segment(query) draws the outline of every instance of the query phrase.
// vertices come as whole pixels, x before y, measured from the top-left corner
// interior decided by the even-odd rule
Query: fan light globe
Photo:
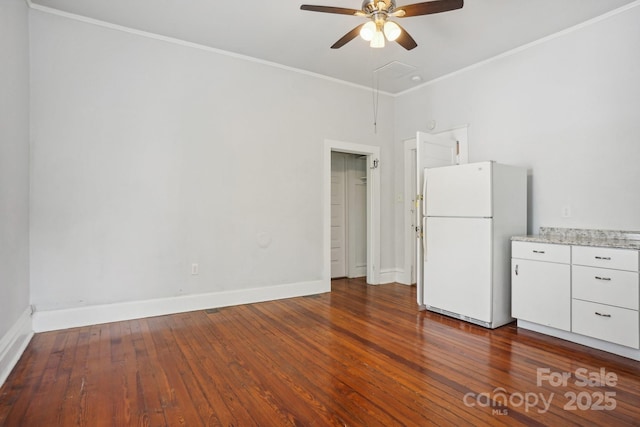
[[[372,41],[376,32],[376,26],[374,22],[373,21],[369,21],[361,28],[360,33],[361,38],[365,40],[366,41]]]
[[[399,37],[401,33],[401,29],[400,28],[396,23],[391,21],[387,21],[384,25],[384,34],[389,41],[394,41]]]
[[[384,35],[382,31],[376,31],[370,43],[370,47],[373,48],[383,48],[385,45],[385,39]]]

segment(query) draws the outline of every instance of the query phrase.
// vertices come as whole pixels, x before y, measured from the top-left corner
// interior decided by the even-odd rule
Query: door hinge
[[[377,169],[379,165],[379,161],[378,159],[374,159],[372,165],[373,166],[369,168],[371,169]]]
[[[416,237],[417,239],[421,239],[423,236],[423,231],[421,226],[417,226],[415,227]]]

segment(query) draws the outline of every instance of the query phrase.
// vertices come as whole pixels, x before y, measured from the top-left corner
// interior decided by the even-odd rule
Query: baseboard
[[[385,284],[397,282],[402,282],[404,274],[404,269],[397,269],[384,269],[380,271],[379,278],[379,284]]]
[[[518,319],[517,324],[518,327],[541,333],[590,347],[615,354],[635,360],[640,362],[640,350],[604,341],[594,338],[566,331],[561,330],[546,326]]]
[[[0,339],[0,387],[3,384],[19,360],[31,339],[33,335],[31,309],[29,306],[22,314],[7,333]]]
[[[408,271],[402,268],[397,268],[396,271],[396,281],[397,283],[405,285],[410,286],[412,285],[411,280],[411,269],[408,270]]]
[[[133,301],[113,304],[86,306],[67,309],[47,311],[36,311],[33,316],[33,331],[41,332],[142,318],[205,309],[268,301],[329,292],[331,288],[330,281],[318,280],[259,288],[244,289],[174,297],[140,301]]]

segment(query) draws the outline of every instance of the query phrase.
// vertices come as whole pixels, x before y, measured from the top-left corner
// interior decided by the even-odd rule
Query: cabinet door
[[[570,265],[564,264],[518,259],[512,259],[512,316],[516,318],[559,329],[570,331],[571,314],[570,275]]]

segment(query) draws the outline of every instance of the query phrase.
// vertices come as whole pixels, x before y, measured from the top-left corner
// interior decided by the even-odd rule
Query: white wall
[[[402,142],[435,120],[437,132],[468,122],[471,161],[489,159],[530,168],[529,233],[546,226],[640,229],[638,119],[640,87],[637,82],[640,7],[430,84],[394,99],[381,95],[378,132],[373,132],[369,91],[256,62],[106,28],[31,10],[32,87],[31,300],[41,311],[257,288],[322,280],[322,148],[324,138],[381,146],[382,270],[403,270],[403,205],[393,197],[403,192]],[[200,264],[200,275],[189,275],[192,262]],[[572,217],[562,218],[561,209],[570,205]],[[395,116],[395,123],[383,120]]]
[[[389,164],[382,171],[382,237],[382,267],[393,267],[392,156],[393,122],[379,123],[377,134],[373,132],[369,91],[272,66],[64,18],[37,11],[31,11],[32,75],[32,164],[31,225],[32,300],[39,311],[309,282],[322,279],[322,151],[324,138],[380,146]],[[380,117],[393,117],[393,99],[380,96]],[[190,275],[192,262],[199,263],[199,276]]]
[[[20,347],[25,345],[24,329],[30,331],[28,311],[29,303],[29,235],[28,210],[29,188],[29,69],[28,16],[26,4],[23,0],[3,0],[0,4],[0,55],[2,62],[0,69],[0,333],[0,386],[4,380],[10,368],[22,351]]]
[[[426,130],[429,122],[435,119],[438,131],[462,124],[469,124],[470,161],[491,160],[525,166],[529,169],[529,232],[536,232],[540,226],[640,230],[640,54],[640,6],[629,10],[518,52],[467,70],[399,96],[396,103],[395,192],[402,192],[402,141],[415,135],[415,130]],[[402,232],[403,228],[402,206],[398,205],[396,211],[396,264],[403,264]],[[571,218],[562,218],[562,209],[567,204],[571,209]]]

